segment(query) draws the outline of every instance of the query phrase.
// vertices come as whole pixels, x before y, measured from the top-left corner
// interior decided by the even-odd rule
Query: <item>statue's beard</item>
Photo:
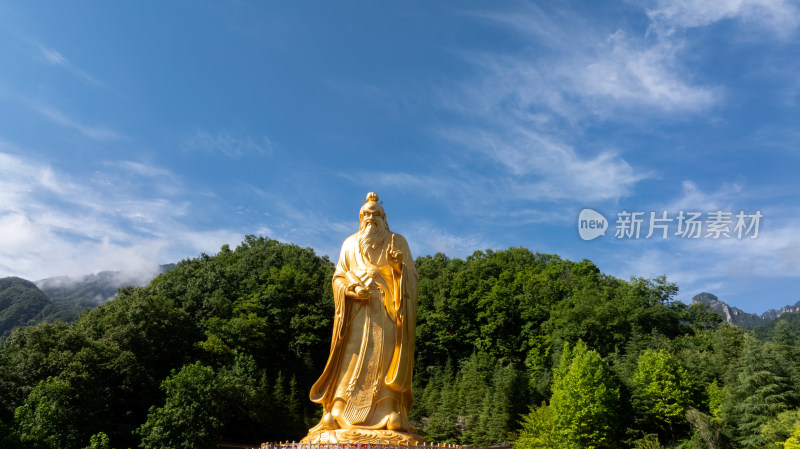
[[[360,227],[357,237],[358,244],[361,252],[372,263],[371,251],[383,245],[387,239],[388,233],[388,228],[382,220],[377,219],[367,222],[363,222]]]

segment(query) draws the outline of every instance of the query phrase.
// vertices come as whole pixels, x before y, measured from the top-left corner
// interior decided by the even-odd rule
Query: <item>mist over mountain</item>
[[[119,288],[127,285],[138,286],[147,285],[154,277],[174,267],[175,264],[159,265],[157,271],[150,272],[103,271],[99,273],[73,277],[67,276],[52,277],[36,281],[35,284],[52,300],[56,302],[63,301],[74,301],[87,302],[97,305],[109,300],[116,296]]]
[[[115,297],[122,286],[143,286],[148,284],[154,277],[175,267],[175,264],[160,265],[157,271],[152,273],[109,271],[74,277],[65,276],[53,277],[33,282],[17,277],[0,278],[0,337],[6,337],[15,327],[32,325],[41,322],[63,321],[68,322],[75,321],[84,310],[91,309]]]
[[[787,305],[778,310],[771,308],[761,314],[749,313],[743,311],[735,306],[731,306],[723,301],[719,300],[714,294],[704,292],[696,295],[692,299],[692,304],[699,303],[703,303],[708,305],[710,309],[715,311],[720,314],[727,323],[737,325],[743,327],[756,327],[770,322],[778,318],[787,313],[792,313],[800,311],[800,300],[793,305]]]

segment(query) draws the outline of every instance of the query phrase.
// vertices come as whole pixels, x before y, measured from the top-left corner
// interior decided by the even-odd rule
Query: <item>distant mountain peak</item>
[[[752,313],[747,313],[736,307],[729,305],[723,301],[719,300],[717,296],[711,293],[703,292],[692,297],[692,304],[697,303],[703,303],[708,305],[710,309],[718,312],[727,323],[738,325],[744,327],[752,327],[760,325],[776,319],[786,313],[792,313],[800,311],[800,300],[793,305],[787,305],[778,310],[770,308],[760,315]]]
[[[11,287],[15,285],[21,286],[25,288],[36,288],[36,285],[32,282],[28,280],[18,277],[12,276],[8,277],[0,278],[0,290],[4,290]]]

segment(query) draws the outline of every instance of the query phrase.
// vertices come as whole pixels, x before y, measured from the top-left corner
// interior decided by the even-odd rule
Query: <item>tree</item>
[[[90,438],[90,445],[85,449],[111,449],[110,444],[110,440],[108,436],[103,432],[99,432]]]
[[[24,443],[37,447],[56,449],[75,447],[79,441],[84,441],[74,408],[71,403],[76,393],[68,382],[57,377],[50,377],[37,385],[22,405],[16,410],[15,417],[19,430],[19,439]]]
[[[786,440],[791,438],[794,430],[800,426],[800,409],[795,409],[782,412],[777,415],[773,418],[761,425],[760,432],[767,443],[768,447],[780,447]]]
[[[479,425],[485,430],[485,446],[504,442],[520,414],[518,402],[522,395],[522,383],[519,374],[513,364],[503,366],[498,366],[495,370],[489,393],[486,397],[489,401],[485,401]]]
[[[142,446],[146,449],[167,447],[182,449],[214,449],[220,441],[224,418],[235,395],[235,385],[227,378],[217,376],[213,369],[198,362],[185,366],[162,382],[162,388],[168,397],[163,407],[152,407],[145,423],[137,431],[142,437]]]
[[[431,401],[428,405],[431,412],[427,425],[424,430],[426,437],[432,441],[443,443],[458,443],[460,436],[460,431],[458,425],[459,403],[458,390],[455,384],[455,377],[452,366],[449,362],[445,368],[438,371],[436,375],[440,378],[434,380],[435,384],[441,385],[438,397],[438,402]]]
[[[484,402],[490,399],[491,393],[485,374],[491,366],[493,359],[486,354],[474,353],[461,367],[458,377],[458,386],[461,402],[460,407],[464,429],[462,436],[462,444],[473,446],[489,446],[487,428],[481,422],[486,420],[485,415],[488,411]]]
[[[724,431],[747,448],[793,438],[785,425],[773,436],[762,435],[765,423],[783,411],[797,407],[798,334],[789,313],[780,318],[788,324],[775,329],[774,340],[752,349],[745,330],[719,321],[717,314],[671,301],[677,288],[662,278],[621,280],[604,274],[590,261],[575,262],[521,248],[479,251],[462,261],[439,254],[416,259],[420,283],[412,420],[430,440],[481,446],[508,440],[520,423],[518,445],[559,448],[654,446],[673,428],[676,441],[688,427],[678,412],[687,403],[698,409],[683,408],[699,447],[725,447]],[[83,315],[75,324],[45,323],[15,330],[0,342],[0,448],[78,449],[105,433],[116,447],[155,446],[179,447],[186,434],[193,445],[198,431],[209,440],[234,438],[251,443],[299,438],[318,421],[321,410],[304,399],[327,359],[333,311],[331,288],[332,263],[310,250],[249,235],[238,248],[223,247],[217,255],[187,259],[143,288],[123,288],[115,299]],[[683,395],[687,384],[691,393],[688,402]]]
[[[748,337],[741,361],[737,366],[733,366],[731,372],[730,392],[723,403],[721,415],[728,425],[733,428],[733,437],[743,448],[761,448],[770,443],[760,432],[760,427],[773,417],[797,404],[797,396],[796,387],[792,384],[787,361],[775,354],[768,351],[753,337]]]
[[[619,405],[619,391],[609,370],[597,352],[588,348],[580,339],[573,349],[566,344],[554,375],[553,394],[551,400],[552,415],[560,447],[565,449],[602,448],[614,447],[615,415]]]
[[[662,445],[658,438],[658,435],[654,434],[647,434],[642,438],[634,442],[634,449],[668,449]]]
[[[719,386],[717,381],[715,378],[712,383],[707,385],[706,390],[708,411],[713,418],[719,420],[723,403],[728,393],[727,388]]]
[[[791,436],[786,440],[784,441],[783,446],[784,449],[800,449],[800,424],[794,428]]]
[[[558,446],[558,441],[552,414],[551,408],[544,403],[539,407],[531,407],[530,412],[523,416],[521,424],[522,426],[517,439],[513,442],[513,446],[517,449],[550,449]]]
[[[642,430],[658,432],[662,434],[668,429],[671,442],[675,439],[675,424],[684,420],[687,408],[690,404],[690,388],[687,377],[686,372],[669,352],[663,349],[658,351],[649,349],[640,355],[637,366],[632,378],[632,405]]]

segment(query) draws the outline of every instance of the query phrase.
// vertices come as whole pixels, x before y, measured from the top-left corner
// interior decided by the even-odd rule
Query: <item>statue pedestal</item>
[[[424,438],[418,434],[388,430],[352,429],[337,429],[333,430],[321,430],[312,432],[301,441],[300,444],[320,444],[324,445],[329,444],[388,444],[410,445],[414,446],[424,442]]]

